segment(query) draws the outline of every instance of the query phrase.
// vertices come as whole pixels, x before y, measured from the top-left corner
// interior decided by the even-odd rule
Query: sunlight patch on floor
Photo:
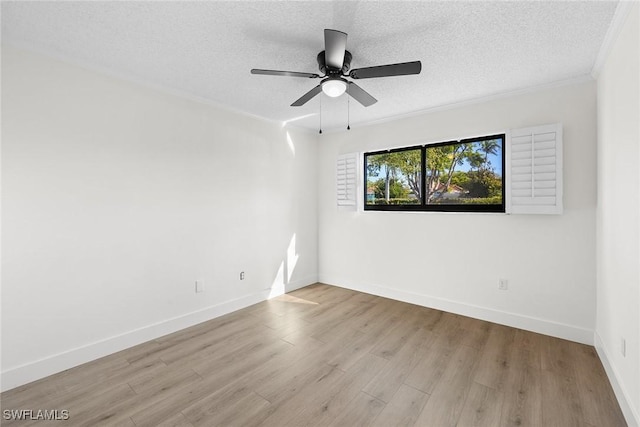
[[[293,303],[305,304],[314,305],[318,305],[318,303],[293,296],[289,294],[285,294],[280,296],[276,299],[279,301]]]

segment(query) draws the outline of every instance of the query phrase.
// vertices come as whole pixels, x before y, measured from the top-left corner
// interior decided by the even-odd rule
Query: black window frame
[[[451,212],[490,213],[506,213],[506,207],[506,133],[492,135],[434,143],[372,152],[365,152],[363,166],[364,186],[363,205],[365,211],[393,211],[416,212]],[[502,170],[502,203],[493,205],[471,204],[425,204],[426,193],[425,189],[426,185],[426,152],[428,148],[458,144],[479,142],[501,138],[502,142],[501,156]],[[415,150],[421,150],[421,199],[419,204],[389,205],[383,205],[367,204],[367,181],[368,175],[367,170],[368,158],[369,156]]]

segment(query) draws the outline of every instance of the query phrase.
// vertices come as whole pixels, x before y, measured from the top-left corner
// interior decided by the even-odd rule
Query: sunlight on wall
[[[272,298],[281,295],[285,293],[284,272],[284,265],[285,261],[282,261],[279,267],[271,286],[268,298]]]
[[[287,265],[286,263],[287,271],[287,283],[291,282],[291,278],[297,264],[299,256],[296,252],[296,234],[294,233],[290,241],[287,251]]]
[[[299,260],[299,256],[296,252],[296,234],[294,233],[291,238],[287,249],[285,259],[281,262],[275,277],[270,288],[269,299],[283,294],[286,292],[286,285],[290,283],[294,271]]]
[[[288,131],[286,133],[287,144],[288,143],[290,149],[294,156],[295,156],[295,147]]]

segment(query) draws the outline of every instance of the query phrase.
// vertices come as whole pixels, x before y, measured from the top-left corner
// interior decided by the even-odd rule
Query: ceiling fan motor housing
[[[334,69],[326,67],[325,56],[325,52],[323,49],[317,56],[317,60],[320,72],[327,76],[347,74],[350,68],[350,64],[352,59],[352,56],[350,52],[345,50],[344,59],[342,69]]]

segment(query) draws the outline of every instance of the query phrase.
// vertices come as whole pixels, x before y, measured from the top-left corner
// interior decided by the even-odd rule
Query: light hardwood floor
[[[593,347],[340,288],[317,284],[132,348],[1,394],[2,409],[68,409],[70,420],[49,423],[53,425],[110,426],[423,426],[622,426],[626,425],[602,366]],[[47,422],[3,421],[3,425],[47,425]]]

